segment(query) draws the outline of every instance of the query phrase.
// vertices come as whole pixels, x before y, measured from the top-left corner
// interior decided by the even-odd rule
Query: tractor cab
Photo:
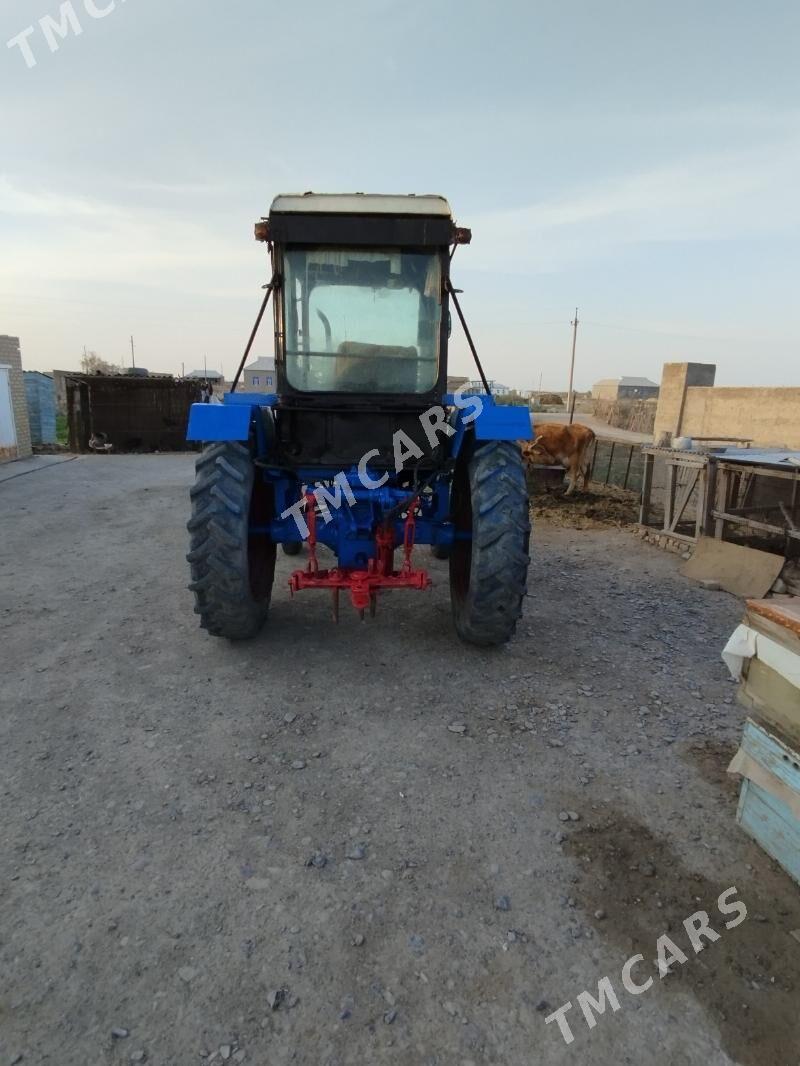
[[[451,247],[469,240],[469,232],[455,226],[449,204],[440,196],[328,195],[277,196],[267,217],[256,225],[256,238],[268,243],[273,268],[276,371],[283,429],[280,444],[293,463],[320,465],[357,463],[367,443],[378,449],[378,466],[393,460],[392,437],[399,428],[420,440],[418,414],[441,400],[446,391],[449,322],[448,289]],[[432,450],[423,436],[420,444],[427,455]]]
[[[445,309],[450,246],[456,232],[447,200],[436,196],[307,195],[277,197],[264,226],[257,226],[257,235],[272,242],[274,269],[281,279],[279,298],[275,301],[276,355],[281,395],[299,400],[323,396],[340,405],[344,397],[401,399],[416,406],[444,391],[440,386],[446,378],[447,331]]]

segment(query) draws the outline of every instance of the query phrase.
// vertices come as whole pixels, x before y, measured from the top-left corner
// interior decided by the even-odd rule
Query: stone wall
[[[715,368],[714,364],[668,363],[663,366],[662,381],[654,429],[655,444],[668,443],[677,436],[751,441],[756,445],[800,449],[800,387],[714,387]]]
[[[691,388],[687,389],[682,432],[686,435],[700,437],[740,437],[751,440],[758,445],[800,449],[800,387],[731,387]]]

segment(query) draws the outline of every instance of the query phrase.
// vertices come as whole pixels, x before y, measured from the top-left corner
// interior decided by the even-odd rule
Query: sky
[[[85,346],[110,362],[130,365],[130,334],[135,336],[137,365],[163,372],[215,367],[232,376],[250,332],[269,272],[263,245],[253,242],[252,226],[280,191],[441,192],[474,240],[457,251],[453,274],[487,374],[511,387],[566,389],[574,308],[579,307],[576,383],[583,390],[600,378],[642,374],[659,381],[663,361],[716,362],[718,385],[800,385],[800,63],[800,5],[786,2],[606,0],[494,0],[306,0],[301,4],[236,0],[71,0],[74,15],[59,38],[61,0],[2,0],[0,18],[0,332],[19,336],[27,369],[76,369]],[[450,372],[475,376],[467,348],[454,328]],[[254,356],[273,354],[269,327],[257,340]]]

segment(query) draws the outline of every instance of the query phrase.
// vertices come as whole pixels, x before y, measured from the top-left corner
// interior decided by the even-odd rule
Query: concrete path
[[[35,455],[0,465],[0,483],[11,480],[18,477],[36,472],[77,459],[78,455],[66,454],[51,454],[47,455]]]
[[[652,434],[645,434],[626,430],[611,426],[601,420],[589,415],[578,413],[574,417],[574,422],[587,426],[593,430],[598,437],[605,439],[610,439],[632,443],[652,443]],[[544,413],[533,413],[534,423],[550,422],[567,424],[569,418],[568,414]]]

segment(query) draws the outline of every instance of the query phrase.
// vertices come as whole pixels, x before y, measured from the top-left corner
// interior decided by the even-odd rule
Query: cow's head
[[[552,463],[553,460],[551,455],[541,442],[545,439],[542,434],[533,439],[534,440],[523,443],[523,452],[524,456],[529,462]]]

